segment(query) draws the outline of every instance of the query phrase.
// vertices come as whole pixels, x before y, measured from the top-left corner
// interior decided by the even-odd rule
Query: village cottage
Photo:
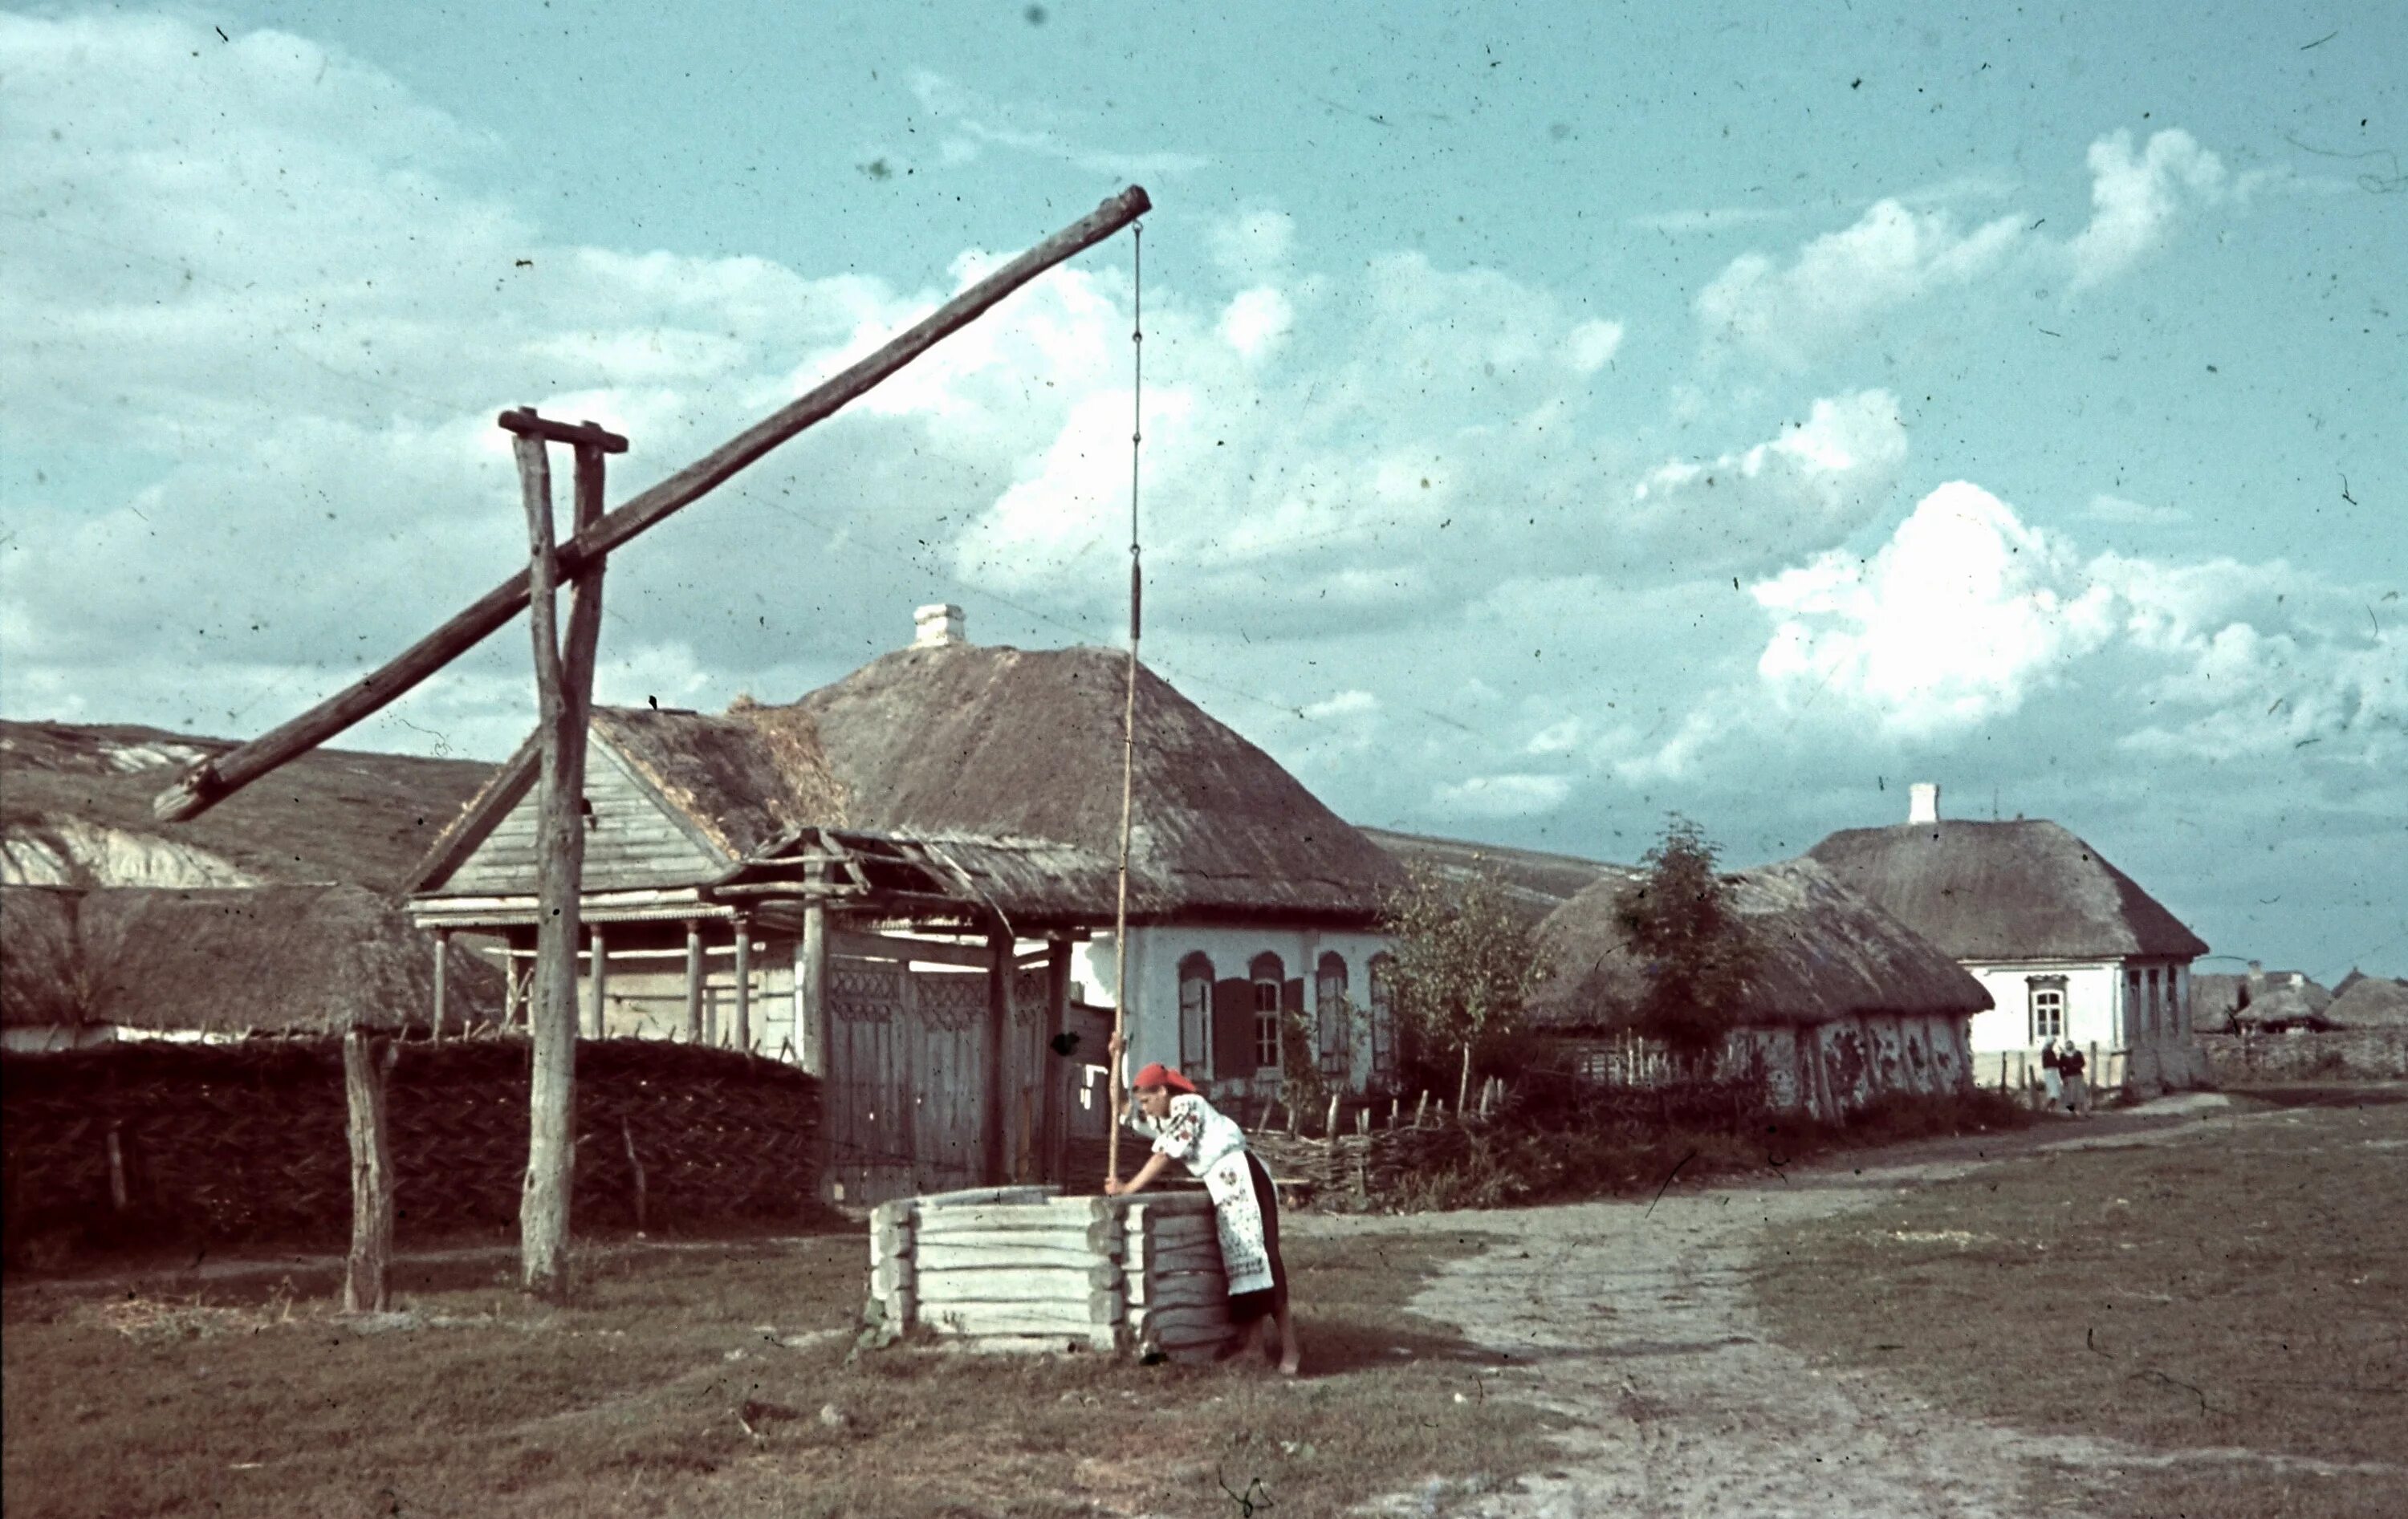
[[[2197,1085],[2207,1074],[2204,1056],[2192,1035],[2190,966],[2209,947],[2150,895],[2071,832],[2047,820],[1941,821],[1936,785],[1919,782],[1912,789],[1910,819],[1899,825],[1837,832],[1810,850],[1810,857],[1958,961],[1989,990],[1996,1007],[1973,1019],[1971,1036],[1979,1080],[2021,1084],[2048,1039],[2067,1040],[2101,1057],[2090,1068],[2094,1081],[2147,1087]]]
[[[831,1178],[852,1201],[1010,1179],[1059,1178],[1071,1139],[1098,1120],[1093,1077],[1118,969],[1114,941],[1126,658],[1108,650],[980,648],[963,638],[958,608],[923,608],[914,643],[788,707],[739,703],[726,714],[596,708],[586,786],[584,1021],[587,1033],[710,1039],[799,1062],[826,1080]],[[1140,668],[1126,952],[1133,1058],[1179,1064],[1228,1101],[1277,1086],[1282,1018],[1305,1017],[1323,1072],[1349,1087],[1374,1083],[1395,1061],[1394,1033],[1380,1007],[1378,909],[1401,871],[1261,751]],[[533,952],[535,753],[514,757],[438,842],[412,883],[415,914],[430,928],[500,936],[517,963]]]
[[[1987,1013],[1992,997],[1971,975],[1898,920],[1847,888],[1813,860],[1800,858],[1724,875],[1730,913],[1753,947],[1755,962],[1731,1030],[1711,1058],[1709,1074],[1725,1079],[1759,1079],[1771,1106],[1832,1121],[1885,1094],[1960,1091],[1971,1082],[1969,1023]],[[1602,878],[1551,912],[1538,929],[1554,968],[1528,1009],[1532,1026],[1566,1051],[1577,1067],[1599,1078],[1621,1075],[1615,1063],[1649,1053],[1631,1036],[1649,973],[1617,920],[1617,900],[1643,873],[1628,867],[1602,867]]]

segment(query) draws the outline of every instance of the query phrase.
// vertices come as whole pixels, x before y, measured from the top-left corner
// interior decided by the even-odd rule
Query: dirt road
[[[1659,1199],[1400,1220],[1313,1222],[1312,1227],[1451,1228],[1500,1235],[1505,1240],[1455,1265],[1411,1305],[1499,1354],[1498,1369],[1469,1383],[1469,1395],[1527,1397],[1572,1420],[1558,1461],[1509,1492],[1483,1495],[1459,1510],[1498,1519],[1609,1515],[1777,1515],[1923,1519],[2052,1512],[2023,1483],[2038,1458],[2102,1457],[1942,1412],[1869,1374],[1822,1369],[1766,1338],[1751,1308],[1747,1273],[1777,1264],[1761,1259],[1765,1228],[1867,1206],[1893,1191],[1968,1172],[1999,1154],[1996,1141],[1956,1141],[1887,1155],[1880,1166],[1821,1168],[1783,1182],[1668,1195]],[[2007,1140],[2017,1154],[2046,1144],[2146,1144],[2190,1125],[2174,1116],[2221,1123],[2216,1103],[2189,1099],[2156,1122],[2119,1121]],[[1440,1494],[1399,1494],[1391,1512],[1431,1512]],[[2064,1512],[2081,1512],[2078,1494],[2066,1492]]]

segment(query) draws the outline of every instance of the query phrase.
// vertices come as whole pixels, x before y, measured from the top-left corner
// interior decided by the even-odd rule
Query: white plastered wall
[[[1187,955],[1200,953],[1211,960],[1215,979],[1245,977],[1254,957],[1268,952],[1281,959],[1283,978],[1303,980],[1307,1018],[1313,1016],[1318,966],[1325,953],[1339,953],[1347,967],[1347,995],[1354,1011],[1350,1086],[1360,1089],[1372,1078],[1369,988],[1371,959],[1391,947],[1386,938],[1369,933],[1263,925],[1146,924],[1132,929],[1128,983],[1130,1070],[1154,1061],[1180,1067],[1178,967]],[[1116,966],[1111,934],[1104,933],[1077,947],[1071,973],[1090,1006],[1113,1006]],[[1253,1081],[1235,1087],[1252,1093]]]

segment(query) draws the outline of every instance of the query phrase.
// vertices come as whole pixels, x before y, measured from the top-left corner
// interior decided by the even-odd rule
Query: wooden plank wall
[[[584,795],[594,810],[594,821],[586,835],[581,881],[586,892],[685,885],[715,877],[724,867],[652,801],[607,744],[595,744],[590,748]],[[535,889],[538,787],[532,786],[455,872],[444,890],[452,895],[531,895]]]

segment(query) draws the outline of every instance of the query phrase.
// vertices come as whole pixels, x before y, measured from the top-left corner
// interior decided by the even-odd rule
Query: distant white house
[[[2191,1016],[2191,963],[2209,948],[2148,893],[2073,833],[2048,820],[1941,821],[1936,783],[1915,784],[1906,824],[1835,833],[1809,852],[1843,881],[1956,958],[1991,992],[1994,1009],[1972,1019],[1973,1056],[2031,1056],[2052,1037],[2125,1057],[2116,1069],[2127,1082],[2145,1086],[2190,1086],[2206,1079],[2207,1069]]]

